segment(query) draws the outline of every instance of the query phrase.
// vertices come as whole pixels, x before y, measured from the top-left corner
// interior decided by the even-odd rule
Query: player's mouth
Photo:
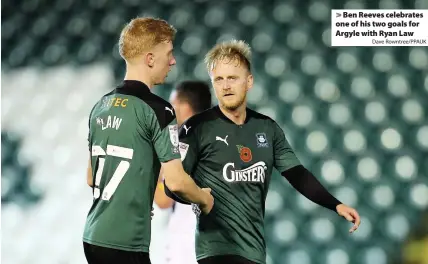
[[[232,93],[226,93],[228,94],[224,94],[223,97],[227,97],[235,95]]]

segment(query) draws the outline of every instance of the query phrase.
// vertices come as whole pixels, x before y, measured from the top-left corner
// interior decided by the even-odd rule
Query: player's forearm
[[[336,212],[336,206],[342,203],[330,194],[322,184],[318,181],[314,175],[302,166],[300,165],[288,170],[282,174],[290,183],[294,188],[307,198],[314,202],[324,207],[332,210]]]
[[[159,208],[164,209],[170,208],[173,205],[174,201],[165,194],[165,189],[164,184],[161,180],[157,185],[154,198],[154,202],[158,205]]]
[[[189,202],[184,200],[176,195],[176,194],[171,191],[165,183],[164,181],[165,192],[166,196],[170,198],[176,202],[183,204],[191,205],[190,204]]]
[[[183,171],[182,173],[177,174],[172,178],[168,179],[166,176],[165,180],[165,184],[168,189],[175,194],[180,198],[191,203],[200,204],[204,204],[204,199],[206,194],[202,191],[202,189],[198,187],[191,177]]]

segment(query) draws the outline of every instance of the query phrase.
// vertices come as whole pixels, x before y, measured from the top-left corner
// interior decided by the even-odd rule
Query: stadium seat
[[[352,257],[355,253],[355,249],[351,248],[346,242],[343,242],[346,240],[336,240],[336,241],[325,246],[325,248],[322,253],[321,253],[317,259],[318,263],[334,264],[335,263],[353,263]]]
[[[313,264],[317,263],[317,256],[319,256],[319,250],[313,246],[308,243],[299,242],[294,244],[289,247],[282,247],[286,250],[283,250],[277,253],[276,258],[276,263],[292,263]]]
[[[426,210],[428,207],[428,181],[427,179],[422,177],[418,177],[419,179],[418,181],[414,182],[407,188],[403,194],[403,204],[409,204],[412,208],[418,210],[416,211]]]
[[[355,179],[364,184],[377,184],[377,183],[384,173],[382,170],[382,166],[384,162],[384,157],[383,157],[374,151],[372,150],[366,152],[355,160],[353,165],[350,169],[351,173]]]
[[[220,27],[224,23],[227,18],[227,6],[224,4],[219,3],[215,3],[207,8],[206,11],[204,18],[204,24],[209,28],[216,28]]]
[[[377,264],[375,263],[383,264],[387,264],[388,262],[388,255],[392,257],[390,253],[391,251],[390,246],[386,243],[382,241],[377,240],[373,240],[373,242],[366,246],[362,248],[359,248],[355,255],[356,259],[355,263],[360,264]]]

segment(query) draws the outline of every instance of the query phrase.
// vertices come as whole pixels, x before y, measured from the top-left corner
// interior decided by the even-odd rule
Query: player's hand
[[[204,203],[199,206],[201,210],[204,214],[209,214],[213,207],[214,203],[214,198],[211,194],[211,189],[209,188],[202,188],[202,192],[203,191],[207,194],[204,196],[206,196],[204,200],[205,200]]]
[[[360,217],[358,213],[355,209],[348,206],[344,204],[340,204],[336,206],[337,213],[341,216],[343,217],[350,222],[354,223],[354,226],[348,231],[351,233],[352,233],[356,230],[357,230],[360,224]]]

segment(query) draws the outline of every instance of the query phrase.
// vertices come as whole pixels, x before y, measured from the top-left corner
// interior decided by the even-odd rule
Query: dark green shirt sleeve
[[[192,173],[195,167],[198,160],[198,141],[196,131],[193,126],[187,123],[184,123],[179,130],[179,149],[184,170],[192,177]],[[186,201],[182,199],[169,190],[164,181],[165,187],[165,194],[169,197],[177,202],[184,204],[191,204]]]
[[[179,131],[179,139],[180,141],[179,146],[183,167],[186,172],[191,175],[196,165],[198,158],[198,141],[196,131],[191,125],[184,123],[181,127]]]
[[[292,168],[301,164],[287,140],[283,131],[276,122],[273,121],[274,133],[273,145],[274,151],[274,165],[277,170],[282,173]]]
[[[166,162],[175,159],[180,159],[179,146],[178,130],[178,126],[175,118],[168,123],[163,122],[157,119],[156,115],[151,115],[152,121],[151,123],[152,127],[152,139],[155,151],[158,157],[160,162]]]

